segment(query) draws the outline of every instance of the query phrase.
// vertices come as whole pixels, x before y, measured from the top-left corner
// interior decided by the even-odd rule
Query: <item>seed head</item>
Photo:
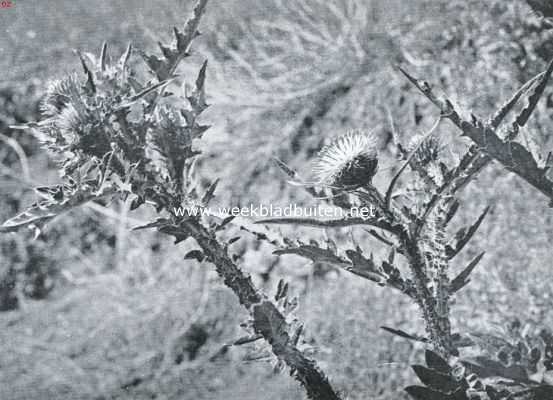
[[[376,139],[372,134],[359,131],[352,131],[334,140],[320,151],[313,169],[316,176],[320,183],[340,187],[357,187],[371,184],[373,178],[377,171],[378,163],[378,154],[377,150]]]

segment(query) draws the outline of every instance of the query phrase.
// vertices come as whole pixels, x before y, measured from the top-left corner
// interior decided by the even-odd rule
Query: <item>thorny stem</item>
[[[415,293],[414,297],[421,311],[431,343],[434,345],[436,351],[446,358],[457,353],[452,341],[449,306],[449,278],[447,274],[448,261],[445,255],[445,247],[442,224],[446,222],[438,214],[428,229],[427,237],[422,236],[421,230],[411,231],[405,228],[397,215],[387,208],[384,200],[374,187],[366,193],[359,193],[367,201],[375,202],[379,210],[383,213],[383,217],[391,228],[389,231],[396,236],[400,245],[399,253],[406,257],[412,274],[415,288]],[[428,215],[426,219],[433,219],[432,215]]]
[[[339,396],[333,389],[324,373],[320,370],[315,361],[306,357],[296,346],[290,335],[285,317],[274,304],[256,289],[250,277],[246,276],[242,271],[232,260],[229,256],[226,247],[219,242],[213,233],[203,226],[198,220],[187,220],[182,223],[183,229],[192,235],[205,254],[208,261],[214,264],[218,273],[223,279],[227,287],[231,288],[238,298],[241,304],[249,311],[253,318],[254,328],[257,334],[261,334],[270,345],[274,354],[288,365],[292,374],[304,387],[310,399],[319,400],[340,400]]]
[[[402,235],[401,239],[411,272],[412,271],[415,288],[417,293],[416,298],[417,303],[422,313],[430,340],[434,346],[436,351],[445,356],[454,354],[455,350],[452,345],[449,317],[449,308],[447,300],[449,288],[445,285],[438,285],[433,293],[430,289],[432,283],[429,277],[426,266],[428,261],[421,245],[422,240],[409,238]],[[446,299],[439,304],[437,299],[442,297]],[[445,273],[445,266],[442,271]],[[442,312],[438,309],[441,308]]]

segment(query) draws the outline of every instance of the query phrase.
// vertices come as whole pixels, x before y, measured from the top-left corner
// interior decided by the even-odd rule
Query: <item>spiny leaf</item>
[[[450,260],[454,258],[464,247],[470,240],[474,234],[478,229],[486,216],[490,210],[491,207],[488,206],[478,218],[468,229],[465,227],[461,228],[456,234],[452,242],[447,246],[446,251],[447,256]]]
[[[204,111],[208,106],[206,102],[205,95],[205,88],[204,90],[207,65],[207,59],[203,64],[199,72],[198,76],[196,80],[196,84],[194,92],[189,96],[187,98],[194,111],[197,116]]]
[[[444,221],[445,225],[448,225],[453,218],[457,212],[460,206],[460,204],[458,200],[454,198],[453,199],[449,205],[446,216]]]
[[[96,86],[95,84],[93,75],[90,69],[87,65],[85,60],[81,52],[77,50],[77,54],[81,62],[84,71],[87,76],[87,87],[92,93],[96,93]]]
[[[277,286],[277,291],[275,295],[275,301],[278,301],[282,299],[287,296],[288,289],[289,287],[287,282],[286,282],[282,279],[280,279]]]
[[[369,220],[365,220],[361,218],[347,218],[336,220],[322,220],[306,218],[275,218],[271,219],[267,219],[261,220],[254,222],[257,224],[282,224],[295,225],[315,227],[345,227],[355,225],[367,224]]]
[[[297,345],[302,334],[304,329],[304,325],[302,324],[300,324],[294,331],[292,335],[291,340],[294,345]]]
[[[141,230],[154,228],[158,228],[170,224],[169,220],[164,218],[160,218],[156,220],[156,221],[132,228],[132,230]]]
[[[372,229],[368,229],[370,230],[364,230],[368,233],[383,243],[391,247],[395,248],[395,245],[389,240],[385,238],[376,231]]]
[[[119,64],[120,68],[123,70],[128,66],[128,62],[131,56],[132,52],[132,45],[133,44],[129,43],[125,52],[121,57]]]
[[[298,173],[277,157],[273,157],[273,159],[279,168],[288,176],[294,181],[290,183],[296,184],[296,182],[302,186],[308,193],[314,197],[320,197],[320,193],[318,193],[312,186],[302,184],[301,181],[302,181]]]
[[[494,129],[490,126],[485,126],[477,121],[468,121],[462,118],[450,101],[446,98],[436,96],[433,92],[429,84],[421,80],[416,79],[400,68],[398,69],[441,111],[441,115],[451,120],[458,128],[462,130],[464,136],[469,137],[484,152],[490,157],[495,159],[528,182],[551,200],[550,204],[553,208],[553,182],[546,177],[544,169],[540,168],[537,163],[532,154],[521,145],[515,142],[509,141],[507,142],[497,135]],[[481,161],[480,167],[488,162],[485,156]]]
[[[450,287],[450,293],[452,294],[460,290],[470,282],[469,276],[473,271],[482,258],[486,252],[482,252],[482,253],[475,257],[463,271],[451,282]]]
[[[282,255],[293,254],[301,256],[309,259],[315,262],[324,262],[334,264],[349,264],[348,261],[340,257],[333,252],[329,249],[322,248],[312,245],[300,245],[300,246],[277,250],[274,251],[273,254],[278,255]]]
[[[171,79],[167,80],[161,81],[148,87],[144,89],[140,92],[130,97],[127,104],[128,105],[145,96],[149,93],[159,88],[163,87],[167,85],[171,82]]]
[[[371,257],[370,259],[366,258],[362,253],[361,249],[354,250],[346,250],[346,254],[353,264],[359,269],[376,272],[377,268],[374,262]]]
[[[231,244],[232,244],[241,239],[241,237],[240,236],[237,236],[232,238],[228,241],[229,246]]]
[[[192,18],[187,21],[184,28],[184,32],[179,32],[178,29],[175,29],[175,33],[177,44],[177,49],[182,53],[188,53],[190,45],[193,39],[197,36],[200,20],[205,10],[208,0],[198,0],[194,9]]]
[[[240,225],[240,229],[246,231],[255,236],[257,240],[267,242],[274,246],[279,247],[284,246],[287,240],[277,232],[260,226],[257,226],[249,221],[245,219],[239,218],[235,218],[238,220],[234,222]]]
[[[210,185],[204,194],[201,200],[201,204],[204,205],[208,205],[211,200],[213,199],[215,191],[219,182],[219,179],[215,179]]]
[[[158,46],[162,52],[162,53],[167,60],[172,60],[177,54],[178,56],[178,52],[168,47],[163,44],[164,43],[158,42]]]
[[[288,176],[293,179],[297,179],[297,172],[289,167],[285,162],[276,157],[272,157],[278,167]]]
[[[264,301],[253,306],[253,310],[254,328],[256,332],[261,334],[266,338],[272,338],[277,341],[286,340],[289,338],[287,330],[288,326],[284,317],[270,301]]]
[[[501,108],[494,113],[489,122],[492,127],[497,128],[508,114],[514,107],[523,94],[525,94],[532,85],[545,74],[542,72],[531,79],[527,82],[520,88],[515,93]]]
[[[426,343],[428,342],[428,339],[424,337],[407,333],[405,331],[392,328],[384,326],[379,327],[388,332],[403,338],[405,339]]]
[[[58,215],[57,209],[58,203],[53,203],[45,201],[32,206],[23,212],[4,222],[0,227],[0,232],[4,233],[7,232],[15,232],[22,228],[41,225],[42,227],[44,224]]]
[[[259,334],[255,335],[250,335],[242,337],[234,341],[232,344],[237,346],[247,344],[254,342],[263,338],[263,336]]]
[[[208,62],[207,58],[202,65],[198,74],[198,76],[196,80],[196,90],[199,92],[204,93],[205,85],[206,73]]]
[[[0,227],[0,232],[14,232],[22,228],[30,226],[42,226],[50,220],[58,216],[82,205],[87,202],[97,198],[107,197],[113,194],[113,190],[107,190],[103,193],[97,193],[90,189],[83,189],[76,191],[69,196],[65,197],[60,201],[43,201],[33,205],[23,212],[12,218],[4,222]]]
[[[517,117],[516,121],[519,126],[524,126],[528,120],[531,115],[544,92],[548,81],[550,77],[553,72],[553,58],[549,63],[547,69],[544,74],[538,82],[535,87],[535,88],[528,98],[528,104],[521,112]]]
[[[144,60],[151,71],[155,74],[159,81],[166,81],[171,76],[170,66],[166,64],[163,60],[154,55],[149,55],[142,51],[138,52]]]
[[[104,42],[102,46],[101,54],[100,58],[100,62],[101,70],[104,71],[106,70],[107,60],[108,55],[107,50],[107,42]]]
[[[236,218],[236,216],[232,215],[225,217],[219,225],[217,226],[216,231],[220,231],[221,230],[228,224]]]

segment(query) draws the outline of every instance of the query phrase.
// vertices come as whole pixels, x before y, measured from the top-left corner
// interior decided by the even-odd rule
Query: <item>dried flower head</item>
[[[357,187],[371,184],[373,178],[377,171],[378,163],[378,155],[376,141],[375,137],[369,133],[358,131],[352,131],[334,140],[320,151],[313,170],[319,182],[329,185],[341,187]]]

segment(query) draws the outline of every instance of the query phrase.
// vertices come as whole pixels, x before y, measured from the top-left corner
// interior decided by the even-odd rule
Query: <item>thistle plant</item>
[[[225,238],[223,234],[233,217],[178,216],[170,212],[175,208],[192,204],[206,208],[215,195],[217,180],[203,187],[193,169],[199,154],[194,145],[209,127],[200,123],[201,115],[207,107],[205,89],[207,61],[201,67],[193,86],[185,84],[180,96],[165,90],[177,80],[176,70],[182,60],[190,55],[192,41],[197,37],[200,20],[208,0],[198,0],[192,18],[186,22],[183,30],[175,28],[172,44],[160,44],[161,56],[134,50],[130,44],[125,53],[115,60],[110,57],[107,44],[103,45],[99,56],[78,53],[84,73],[65,77],[49,84],[41,109],[43,120],[14,128],[31,129],[58,161],[63,184],[35,189],[42,199],[23,212],[5,222],[0,229],[4,232],[15,232],[22,228],[32,228],[38,236],[43,228],[55,218],[90,201],[114,202],[125,201],[133,211],[141,207],[153,207],[160,218],[136,229],[152,229],[174,238],[176,244],[192,238],[200,249],[189,252],[185,258],[212,263],[225,284],[233,291],[242,305],[248,310],[251,319],[244,325],[249,335],[237,340],[236,344],[264,341],[263,351],[269,351],[280,365],[286,365],[292,374],[304,387],[310,399],[336,399],[340,398],[314,360],[308,357],[302,347],[303,327],[294,316],[294,302],[284,282],[280,284],[274,298],[262,293],[236,262],[231,246],[238,238]],[[131,65],[131,58],[139,53],[149,69],[149,76],[143,78]]]
[[[315,166],[316,184],[305,183],[286,163],[277,162],[287,175],[302,184],[310,194],[348,212],[358,205],[374,208],[377,214],[363,219],[350,213],[341,219],[291,218],[262,220],[255,226],[232,216],[176,215],[170,210],[189,206],[208,207],[215,196],[218,181],[201,183],[195,169],[200,153],[196,145],[210,127],[202,123],[203,113],[208,107],[205,90],[207,62],[202,64],[193,85],[184,84],[179,95],[177,67],[189,54],[208,0],[198,0],[192,17],[182,29],[175,28],[172,44],[160,44],[161,56],[129,48],[113,61],[105,43],[99,56],[79,53],[83,73],[67,76],[49,84],[42,107],[42,120],[17,127],[32,130],[58,161],[62,184],[35,189],[42,199],[2,225],[0,232],[14,232],[23,228],[33,228],[37,234],[55,218],[90,201],[125,202],[133,209],[152,207],[158,218],[135,229],[152,229],[174,239],[175,245],[191,239],[199,248],[188,253],[185,258],[213,264],[219,276],[248,312],[247,333],[234,344],[256,343],[264,355],[270,354],[276,367],[287,366],[294,378],[304,387],[310,399],[341,399],[314,359],[310,358],[303,339],[304,327],[295,314],[297,302],[289,293],[287,283],[280,281],[275,296],[263,293],[243,270],[231,246],[240,238],[226,235],[235,224],[277,247],[276,255],[298,255],[320,263],[330,264],[409,297],[419,307],[426,334],[408,333],[389,326],[384,330],[429,345],[425,366],[416,366],[415,371],[425,386],[406,388],[414,399],[489,399],[538,398],[552,390],[545,371],[553,370],[551,335],[542,333],[540,345],[528,340],[520,346],[513,340],[475,360],[464,359],[463,348],[484,347],[494,341],[452,331],[451,301],[468,282],[483,253],[477,256],[457,274],[452,273],[453,260],[466,247],[489,211],[486,207],[472,225],[462,228],[449,238],[449,228],[462,204],[456,196],[494,158],[553,201],[553,182],[547,175],[552,156],[539,160],[515,138],[531,116],[553,71],[553,61],[544,72],[531,79],[486,121],[473,115],[466,120],[449,99],[436,96],[429,84],[399,69],[441,112],[430,130],[403,147],[396,139],[400,164],[384,191],[373,183],[380,161],[374,135],[363,131],[348,132],[320,150]],[[380,260],[357,243],[340,247],[331,238],[324,243],[283,238],[261,228],[263,224],[280,224],[329,228],[360,227],[384,245],[388,256]],[[447,161],[435,132],[448,119],[474,142],[456,162]],[[138,52],[150,73],[145,78],[130,63]],[[506,128],[502,125],[523,97],[528,102]],[[515,385],[504,385],[503,379],[510,379]]]
[[[461,229],[449,240],[447,234],[447,229],[461,205],[456,196],[493,159],[497,159],[551,199],[551,182],[547,175],[549,161],[538,160],[523,146],[515,141],[518,133],[529,119],[545,89],[548,80],[553,71],[553,61],[546,71],[531,79],[491,116],[485,121],[472,114],[470,120],[464,119],[449,99],[435,96],[429,84],[414,78],[400,67],[401,72],[436,105],[440,108],[440,116],[428,133],[414,139],[409,146],[397,145],[403,157],[403,163],[383,193],[371,183],[378,161],[375,153],[366,151],[363,139],[350,133],[335,140],[320,153],[316,173],[326,178],[320,181],[331,189],[332,196],[327,200],[334,205],[348,210],[354,202],[375,206],[377,213],[376,217],[363,220],[350,216],[333,220],[322,220],[295,218],[262,220],[258,222],[265,224],[289,224],[327,228],[360,226],[390,249],[388,258],[377,262],[371,252],[368,256],[358,244],[348,248],[340,248],[330,239],[326,245],[312,241],[308,245],[299,240],[275,251],[278,255],[295,254],[318,262],[329,263],[384,286],[389,286],[410,297],[419,307],[426,329],[426,335],[415,334],[388,327],[382,327],[387,331],[412,340],[429,343],[444,366],[462,359],[461,349],[476,345],[467,335],[451,331],[451,300],[470,280],[471,274],[485,253],[477,256],[455,276],[451,273],[452,261],[470,240],[487,215],[489,208],[485,209],[472,225]],[[483,387],[486,397],[478,397],[472,385],[458,383],[467,379],[472,371],[479,371],[482,376],[506,377],[505,370],[487,371],[486,366],[478,368],[471,364],[456,377],[449,377],[458,384],[436,390],[434,386],[442,384],[423,379],[430,387],[408,388],[408,392],[416,399],[463,399],[480,398],[505,399],[518,394],[537,399],[544,393],[551,393],[549,382],[539,378],[533,382],[527,375],[507,376],[519,385],[518,389],[496,391],[493,383]],[[448,118],[474,142],[454,166],[448,166],[440,152],[439,139],[433,136],[438,125]],[[527,103],[506,128],[501,125],[522,98],[527,98]],[[396,185],[407,170],[412,172],[404,191],[396,191]],[[298,174],[284,165],[284,172],[298,181]],[[320,194],[317,187],[304,183],[312,194]],[[371,154],[371,168],[368,169],[367,154]],[[402,273],[402,266],[406,266],[410,274]]]

